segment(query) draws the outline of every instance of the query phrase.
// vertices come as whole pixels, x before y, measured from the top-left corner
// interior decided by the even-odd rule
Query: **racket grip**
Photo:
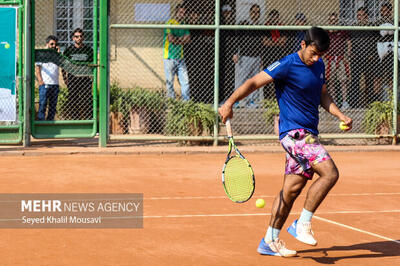
[[[233,136],[232,131],[231,123],[230,119],[227,119],[225,125],[226,125],[226,129],[228,137],[232,137]]]

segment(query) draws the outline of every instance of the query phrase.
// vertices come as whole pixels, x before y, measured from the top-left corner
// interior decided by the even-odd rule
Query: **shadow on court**
[[[389,257],[396,257],[400,256],[400,244],[395,242],[389,241],[384,241],[380,242],[374,242],[358,244],[347,246],[333,246],[329,248],[314,249],[310,249],[298,251],[299,256],[306,258],[312,259],[316,262],[324,264],[335,264],[338,260],[355,259],[362,259]]]

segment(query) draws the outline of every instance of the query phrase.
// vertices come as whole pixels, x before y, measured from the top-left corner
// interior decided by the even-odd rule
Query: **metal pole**
[[[99,69],[100,74],[99,107],[100,108],[99,113],[99,147],[106,147],[108,139],[108,106],[109,84],[108,80],[109,70],[108,72],[109,66],[108,56],[109,50],[108,28],[109,18],[109,11],[108,7],[109,1],[107,0],[100,0],[100,34],[99,38],[100,44],[100,71]]]
[[[18,42],[19,46],[18,57],[18,87],[19,85],[18,92],[18,99],[19,103],[23,103],[24,91],[23,68],[24,63],[23,54],[24,48],[23,39],[24,33],[23,35],[24,25],[23,27],[24,21],[24,8],[19,6],[18,11]],[[23,120],[24,116],[23,114],[24,110],[24,106],[23,104],[19,104],[18,109],[18,114],[19,132],[18,143],[22,142],[23,138]]]
[[[31,109],[31,101],[32,65],[32,39],[34,28],[31,18],[31,13],[33,10],[33,5],[30,0],[25,0],[24,3],[25,10],[24,19],[24,29],[25,33],[24,42],[25,45],[24,50],[24,57],[25,61],[24,68],[24,80],[25,84],[24,103],[24,127],[23,134],[24,132],[23,142],[23,146],[26,147],[30,146],[31,127],[30,123]]]
[[[398,127],[397,119],[398,113],[397,115],[398,105],[398,56],[399,56],[398,52],[399,30],[399,6],[398,1],[394,1],[394,26],[396,27],[394,37],[394,60],[393,93],[393,136],[394,134],[393,141],[393,145],[395,145],[397,141],[397,132],[398,134],[397,125]]]
[[[215,5],[215,25],[217,26],[215,29],[215,55],[214,62],[215,60],[214,79],[214,109],[216,113],[216,116],[214,124],[214,138],[213,145],[216,146],[218,145],[218,134],[219,136],[218,127],[219,120],[218,115],[219,93],[219,57],[220,35],[220,30],[219,26],[220,22],[220,0],[216,0]]]
[[[98,0],[94,0],[93,3],[93,39],[92,37],[93,43],[93,47],[94,53],[93,60],[92,64],[97,65],[98,59]],[[94,130],[97,134],[98,130],[98,119],[97,115],[98,99],[98,69],[96,66],[93,70],[93,85],[92,90],[93,96],[93,101],[92,105],[93,109],[92,113],[94,122],[93,121]]]

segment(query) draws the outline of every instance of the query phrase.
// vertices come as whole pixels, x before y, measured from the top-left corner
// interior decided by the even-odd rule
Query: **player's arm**
[[[324,84],[322,88],[321,99],[321,105],[326,111],[335,116],[341,121],[343,121],[348,127],[349,131],[352,127],[352,119],[343,114],[341,111],[334,102],[327,89],[326,84]]]
[[[218,111],[222,118],[222,122],[225,123],[228,118],[232,118],[233,113],[232,110],[234,103],[239,101],[246,97],[254,91],[259,88],[274,81],[273,78],[268,74],[264,70],[253,77],[249,79],[238,88],[226,101],[218,110]]]
[[[35,71],[37,79],[38,79],[38,83],[39,85],[43,85],[44,84],[43,79],[41,73],[41,67],[40,65],[36,65],[35,67]]]

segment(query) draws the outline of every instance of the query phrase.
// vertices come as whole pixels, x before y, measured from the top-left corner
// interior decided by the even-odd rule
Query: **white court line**
[[[400,241],[396,240],[383,236],[370,232],[360,229],[350,226],[340,223],[327,219],[319,217],[314,215],[313,218],[333,224],[349,229],[360,232],[366,234],[383,239],[388,240],[395,243],[400,244]]]
[[[143,218],[179,218],[210,217],[245,217],[252,216],[270,216],[270,214],[268,213],[248,213],[246,214],[204,214],[182,215],[155,215],[143,216]],[[379,213],[400,213],[400,210],[389,210],[375,211],[369,210],[371,211],[334,211],[318,212],[318,214],[358,214]],[[293,212],[290,214],[295,215],[297,215],[301,213],[299,212]]]
[[[226,196],[185,196],[181,197],[152,197],[144,198],[144,200],[179,200],[206,199],[226,199]],[[328,197],[337,196],[381,196],[396,195],[400,195],[400,192],[390,192],[386,193],[359,193],[339,194],[328,194]],[[274,198],[277,196],[265,195],[254,195],[253,198],[257,197],[264,198]],[[299,196],[303,196],[305,195],[301,195]]]

